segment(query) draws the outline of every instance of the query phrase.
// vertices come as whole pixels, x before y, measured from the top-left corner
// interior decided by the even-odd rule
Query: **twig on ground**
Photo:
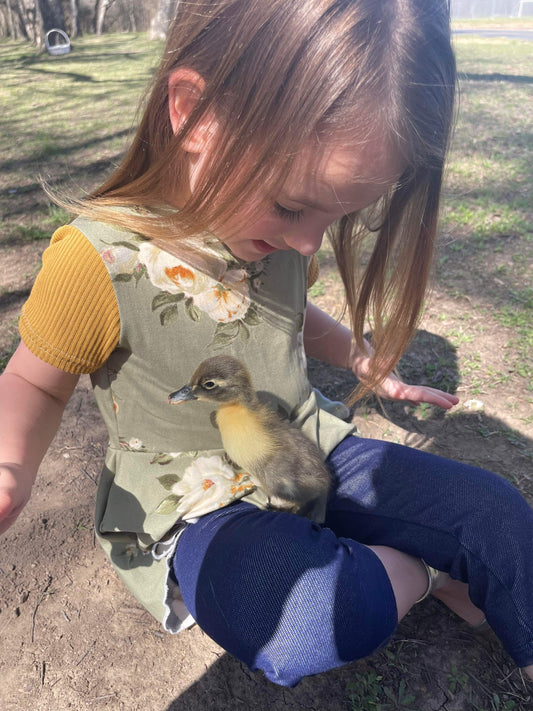
[[[97,483],[96,479],[89,474],[85,467],[81,467],[81,470],[84,475],[95,485],[97,485]]]
[[[96,640],[94,640],[83,655],[79,658],[75,665],[76,667],[80,665],[83,660],[84,660],[95,645],[96,644]]]
[[[96,697],[89,699],[89,702],[98,702],[107,699],[112,698],[116,698],[116,693],[111,693],[113,694],[109,694]]]
[[[41,591],[40,596],[34,609],[32,614],[31,631],[31,643],[33,644],[34,641],[35,625],[36,616],[38,608],[45,598],[52,581],[52,576],[49,576],[47,582],[45,586]]]

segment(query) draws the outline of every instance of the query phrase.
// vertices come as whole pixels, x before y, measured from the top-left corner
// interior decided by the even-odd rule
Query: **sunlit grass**
[[[458,298],[465,296],[486,312],[486,324],[502,325],[510,330],[506,358],[510,367],[523,378],[527,389],[533,388],[533,307],[528,285],[533,284],[533,207],[531,201],[531,185],[533,181],[533,114],[529,109],[533,79],[533,46],[531,42],[458,35],[455,40],[460,80],[458,119],[447,172],[441,228],[440,269],[435,273],[439,286]]]
[[[89,36],[77,39],[70,55],[52,57],[45,53],[40,54],[29,44],[9,42],[0,44],[0,101],[2,108],[0,123],[0,215],[3,219],[0,229],[0,239],[33,240],[48,236],[55,225],[48,210],[50,204],[39,185],[43,179],[53,185],[64,186],[63,191],[80,194],[102,181],[123,152],[134,128],[139,100],[156,64],[161,48],[160,42],[151,42],[145,34],[125,34],[100,37]]]

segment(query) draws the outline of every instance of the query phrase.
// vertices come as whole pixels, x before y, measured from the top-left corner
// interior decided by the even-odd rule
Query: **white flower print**
[[[185,305],[192,318],[201,311],[218,323],[228,323],[244,319],[250,306],[249,289],[246,270],[242,269],[228,270],[222,278],[218,281],[199,271],[174,256],[162,251],[150,243],[144,242],[139,249],[139,262],[145,266],[149,278],[152,284],[168,295],[183,295],[186,299]],[[175,302],[169,297],[159,297],[155,304],[167,307]]]
[[[215,321],[225,323],[243,319],[246,315],[250,304],[249,291],[246,270],[231,270],[226,273],[220,282],[212,282],[206,290],[194,297],[194,302],[197,307]]]
[[[139,261],[146,267],[150,281],[158,288],[166,292],[174,294],[181,293],[191,297],[205,290],[213,280],[192,267],[173,256],[159,249],[150,243],[146,242],[139,247]]]
[[[106,248],[100,251],[100,255],[102,259],[107,266],[111,277],[115,277],[121,274],[131,274],[138,265],[138,252],[127,247],[119,245]]]
[[[253,263],[242,269],[235,260],[227,263],[227,271],[218,279],[214,278],[177,257],[159,248],[149,241],[143,241],[130,245],[125,242],[118,242],[99,252],[114,280],[124,282],[134,281],[138,283],[146,277],[159,292],[152,298],[152,312],[157,312],[161,325],[166,326],[176,321],[182,308],[191,321],[199,321],[204,314],[216,324],[212,345],[216,348],[225,347],[239,337],[245,343],[249,338],[249,329],[261,323],[260,311],[251,297],[251,292],[257,292],[261,284],[261,274],[264,268],[262,263]]]
[[[195,518],[227,505],[255,487],[254,483],[247,474],[236,472],[221,456],[215,455],[208,457],[199,457],[192,462],[179,480],[173,475],[167,475],[160,478],[161,483],[171,492],[170,496],[163,500],[157,509],[159,513],[170,513],[174,511],[184,520]]]
[[[128,441],[121,440],[120,443],[121,448],[130,451],[146,451],[146,447],[140,439],[135,437],[131,437]]]

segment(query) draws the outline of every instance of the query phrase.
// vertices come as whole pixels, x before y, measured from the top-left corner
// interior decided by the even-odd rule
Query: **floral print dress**
[[[169,560],[182,527],[199,517],[243,498],[262,508],[268,504],[266,495],[247,473],[234,468],[223,450],[210,403],[197,401],[170,407],[167,394],[186,384],[200,361],[217,353],[231,354],[245,363],[261,400],[304,430],[326,456],[354,427],[317,408],[315,395],[308,381],[303,343],[303,329],[306,300],[307,259],[293,251],[273,253],[260,262],[246,263],[236,259],[223,245],[214,240],[193,258],[176,256],[160,245],[106,225],[79,218],[73,223],[96,248],[112,279],[119,309],[121,329],[119,343],[105,364],[91,376],[96,399],[109,431],[109,445],[97,495],[96,530],[100,541],[125,584],[168,631],[175,632],[192,623],[169,571]]]

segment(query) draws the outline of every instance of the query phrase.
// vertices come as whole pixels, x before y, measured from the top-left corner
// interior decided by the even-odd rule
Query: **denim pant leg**
[[[486,471],[402,446],[379,441],[348,436],[330,455],[329,462],[336,479],[325,523],[339,536],[346,536],[364,543],[387,545],[424,559],[431,565],[468,584],[471,600],[485,612],[488,621],[516,663],[521,667],[533,663],[533,510],[516,489],[501,477]]]
[[[186,528],[179,539],[173,563],[174,572],[187,608],[204,631],[225,649],[253,669],[261,669],[272,682],[286,686],[294,686],[305,676],[325,671],[366,656],[389,640],[397,624],[396,602],[389,579],[381,562],[370,549],[352,540],[339,538],[330,530],[294,514],[260,510],[250,504],[242,502],[207,515]]]

